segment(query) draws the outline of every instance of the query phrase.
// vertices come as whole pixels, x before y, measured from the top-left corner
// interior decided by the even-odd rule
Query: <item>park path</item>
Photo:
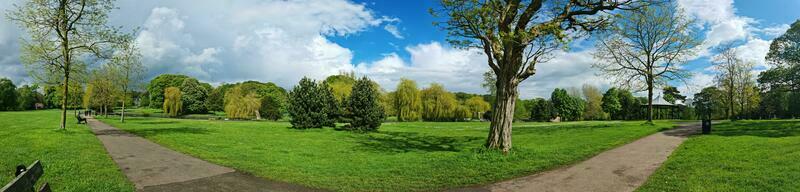
[[[90,117],[87,122],[96,136],[103,144],[109,154],[129,180],[134,183],[137,191],[143,192],[190,191],[194,192],[211,191],[319,191],[293,184],[267,180],[237,171],[233,169],[204,161],[169,149],[132,134],[106,124]]]
[[[673,129],[653,134],[620,147],[603,152],[583,162],[570,166],[497,183],[486,186],[460,189],[453,191],[497,191],[501,192],[510,191],[555,192],[624,192],[633,191],[643,184],[647,179],[689,135],[699,132],[699,124],[685,124]]]

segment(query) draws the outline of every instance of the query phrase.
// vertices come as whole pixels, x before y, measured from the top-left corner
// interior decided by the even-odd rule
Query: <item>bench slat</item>
[[[43,174],[43,169],[41,164],[39,160],[35,161],[26,171],[22,173],[9,183],[0,190],[2,192],[14,192],[31,191],[33,188],[36,182]]]

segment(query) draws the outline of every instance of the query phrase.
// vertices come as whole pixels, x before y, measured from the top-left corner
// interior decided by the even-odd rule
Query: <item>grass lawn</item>
[[[30,165],[36,160],[41,160],[44,168],[44,175],[39,184],[43,181],[48,182],[54,191],[133,191],[134,187],[119,170],[117,166],[107,154],[101,143],[85,125],[77,125],[73,114],[68,114],[67,131],[65,132],[59,129],[60,111],[53,110],[45,111],[0,112],[0,152],[3,156],[0,160],[0,185],[4,185],[12,180],[14,176],[14,168],[20,164]]]
[[[800,187],[800,141],[800,120],[772,120],[770,121],[747,121],[727,122],[723,124],[713,126],[711,135],[695,136],[689,139],[676,150],[668,160],[647,182],[639,191],[768,191],[797,191]]]
[[[590,157],[598,153],[672,126],[672,122],[659,122],[657,126],[641,126],[642,122],[581,122],[559,123],[518,123],[514,129],[514,151],[507,156],[494,152],[480,150],[488,131],[488,123],[476,122],[458,122],[438,123],[428,122],[384,123],[379,132],[366,134],[337,131],[330,128],[305,130],[289,129],[290,124],[286,122],[218,121],[135,117],[123,124],[114,119],[104,119],[108,123],[171,148],[209,161],[231,167],[266,178],[339,191],[428,191],[495,182],[573,163]]]

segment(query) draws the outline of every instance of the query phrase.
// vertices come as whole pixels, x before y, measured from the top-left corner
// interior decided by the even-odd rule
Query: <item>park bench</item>
[[[81,114],[76,112],[76,115],[75,115],[79,125],[80,124],[81,124],[82,121],[85,125],[86,121],[86,118],[82,117]]]
[[[36,160],[33,164],[26,168],[24,165],[17,166],[15,174],[16,176],[12,181],[4,186],[0,191],[1,192],[29,192],[33,191],[44,192],[49,192],[51,191],[48,183],[45,183],[37,190],[34,189],[36,182],[44,173],[43,168],[39,160]]]

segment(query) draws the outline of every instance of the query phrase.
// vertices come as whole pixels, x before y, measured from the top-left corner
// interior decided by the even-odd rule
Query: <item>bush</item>
[[[365,77],[363,77],[354,84],[353,91],[348,99],[348,103],[347,108],[350,113],[348,115],[351,120],[350,124],[345,129],[361,131],[376,131],[380,126],[385,116],[384,110],[379,103],[379,92],[370,80]]]

